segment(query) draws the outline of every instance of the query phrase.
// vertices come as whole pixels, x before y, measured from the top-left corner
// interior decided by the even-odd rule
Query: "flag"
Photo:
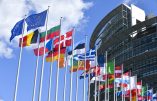
[[[94,81],[98,81],[103,82],[106,80],[106,75],[98,75],[100,76],[93,77],[90,82],[90,83],[94,83]]]
[[[90,61],[94,61],[95,60],[95,56],[96,52],[95,49],[90,49],[87,53],[86,51],[86,55],[84,54],[79,54],[74,56],[74,59],[79,60],[85,60],[85,59]]]
[[[58,48],[60,43],[60,48],[64,47],[71,46],[72,43],[72,34],[73,34],[73,30],[70,31],[66,33],[65,35],[62,35],[59,37],[59,36],[54,40],[54,48],[55,48],[55,50],[58,50]],[[60,38],[61,37],[61,38]]]
[[[122,77],[122,85],[127,85],[131,82],[129,82],[130,78],[129,75],[130,77],[130,72],[127,72],[123,74]]]
[[[22,34],[23,27],[24,23],[24,19],[21,20],[15,24],[15,25],[11,31],[11,32],[10,43],[11,41],[14,37],[19,35]]]
[[[65,63],[64,58],[60,58],[59,61],[59,68],[61,68],[65,67]]]
[[[147,87],[146,86],[142,86],[142,89],[141,96],[144,97],[146,93],[147,89]]]
[[[47,10],[46,10],[42,12],[37,14],[33,14],[27,17],[26,19],[27,27],[27,31],[29,31],[29,30],[37,28],[45,25],[46,16],[47,14]]]
[[[68,55],[72,55],[72,53],[73,51],[73,54],[74,56],[80,54],[84,54],[85,52],[85,43],[80,43],[73,49],[75,50],[71,51],[68,52]]]
[[[136,83],[137,79],[136,80],[137,77],[136,76],[132,76],[131,78],[130,76],[130,82],[127,86],[127,90],[130,90],[137,89],[136,84],[137,86],[137,81]]]
[[[150,100],[152,100],[153,94],[153,89],[147,90],[147,94],[146,92],[147,95],[145,95],[149,97],[147,98]]]
[[[120,66],[116,66],[115,69],[115,78],[121,78],[122,72],[122,67]]]
[[[65,55],[66,48],[64,46],[62,49],[61,47],[60,53],[57,51],[52,52],[54,51],[50,51],[46,57],[46,61],[49,62],[53,62],[57,60],[58,60],[60,54],[60,59],[64,59]],[[52,54],[53,56],[53,61],[52,58]]]
[[[141,96],[142,90],[142,82],[140,81],[141,82],[137,82],[137,93],[140,97]]]
[[[107,63],[107,73],[110,74],[114,74],[114,61],[111,61]]]
[[[105,59],[104,55],[98,55],[97,61],[99,66],[102,67],[104,67]]]
[[[39,31],[38,30],[34,30],[36,31],[32,32],[29,34],[23,37],[23,44],[22,42],[22,38],[18,39],[20,40],[19,43],[19,47],[23,46],[21,47],[30,46],[32,44],[37,42]]]
[[[71,62],[71,66],[70,71],[72,72],[76,72],[78,70],[85,70],[85,71],[89,70],[90,66],[88,59],[86,62],[86,69],[85,66],[85,61],[81,61],[73,60],[73,68],[72,65],[72,60]]]
[[[58,37],[54,39],[54,50],[58,50],[59,49],[59,45],[60,43],[60,48],[65,47],[64,37],[66,36],[62,35],[59,37],[58,35]]]
[[[113,84],[109,84],[108,83],[107,88],[105,88],[105,82],[101,84],[100,84],[99,88],[97,89],[102,90],[109,88],[109,89],[114,88],[114,85]]]
[[[84,77],[87,78],[88,77],[88,73],[84,72],[83,72],[80,77],[80,79],[84,79]]]
[[[70,30],[72,31],[68,31],[66,34],[66,35],[65,39],[66,37],[65,42],[66,47],[67,46],[71,46],[72,42],[72,40],[73,30]]]
[[[155,94],[153,94],[153,101],[157,101],[157,93]]]
[[[62,26],[58,25],[54,27],[53,27],[47,31],[47,37],[46,35],[46,31],[41,33],[40,34],[40,42],[46,41],[45,40],[45,36],[46,38],[46,40],[52,39],[57,36],[59,36],[60,32],[60,27]]]
[[[37,56],[42,56],[44,53],[44,48],[45,48],[45,52],[46,53],[50,51],[51,51],[52,47],[52,42],[54,41],[50,40],[46,42],[46,47],[45,47],[44,46],[44,41],[43,43],[39,43],[40,45],[40,47],[39,48],[35,48],[34,50],[34,54]],[[39,55],[38,53],[39,50]]]

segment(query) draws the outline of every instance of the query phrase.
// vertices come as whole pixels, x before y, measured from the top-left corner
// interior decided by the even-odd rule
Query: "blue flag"
[[[104,67],[105,59],[104,55],[99,55],[97,59],[98,64],[100,67]]]
[[[90,49],[87,53],[86,51],[86,55],[84,54],[79,54],[74,56],[74,59],[77,60],[85,60],[86,57],[86,60],[92,61],[96,60],[95,59],[96,52],[95,49]]]
[[[46,10],[42,12],[37,14],[33,14],[27,17],[26,19],[27,27],[27,31],[29,31],[29,30],[37,28],[45,25],[46,16],[47,14],[47,10]]]
[[[11,31],[11,32],[10,43],[11,41],[14,37],[19,35],[22,34],[23,27],[24,19],[21,20],[15,24],[15,25]]]

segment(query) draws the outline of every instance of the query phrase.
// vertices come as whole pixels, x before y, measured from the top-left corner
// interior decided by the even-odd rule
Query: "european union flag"
[[[26,19],[27,27],[27,31],[29,31],[29,30],[37,28],[45,25],[46,16],[47,14],[47,10],[46,10],[42,12],[37,14],[33,14],[27,17]]]
[[[98,64],[100,67],[104,67],[105,59],[104,55],[99,55],[97,59],[98,63]]]
[[[23,27],[24,19],[21,20],[15,24],[15,25],[11,31],[11,32],[10,43],[11,41],[14,37],[19,35],[22,34]]]

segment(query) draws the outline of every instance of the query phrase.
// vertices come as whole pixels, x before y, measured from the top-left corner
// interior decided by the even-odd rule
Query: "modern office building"
[[[111,59],[115,58],[115,65],[119,65],[123,64],[124,68],[124,71],[128,71],[131,70],[132,74],[133,75],[137,75],[138,79],[143,81],[143,85],[147,83],[149,87],[153,87],[153,91],[157,91],[157,17],[149,15],[150,14],[145,14],[144,10],[141,9],[132,4],[130,5],[121,4],[104,17],[99,23],[92,34],[90,41],[90,48],[97,46],[98,51],[98,55],[106,52],[106,50],[108,54],[107,56],[108,60],[113,60]],[[91,84],[90,97],[90,101],[94,101],[94,84]],[[104,95],[101,95],[100,99],[102,99],[99,101],[104,101]]]

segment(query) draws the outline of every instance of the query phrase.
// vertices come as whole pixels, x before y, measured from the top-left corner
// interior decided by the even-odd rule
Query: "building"
[[[115,58],[115,65],[119,65],[123,64],[124,66],[124,71],[128,71],[130,70],[132,71],[132,75],[137,75],[138,79],[138,80],[142,80],[144,84],[148,83],[149,87],[153,87],[153,91],[157,91],[157,17],[153,16],[146,15],[144,11],[136,6],[131,4],[130,6],[123,4],[121,4],[104,17],[96,27],[93,33],[92,34],[90,41],[90,49],[97,45],[98,53],[98,54],[102,54],[106,51],[109,52],[107,56],[108,60],[113,60],[111,59]],[[89,101],[94,101],[94,84],[91,84],[90,96],[91,100]],[[100,96],[101,100],[99,101],[103,101],[103,95]]]

